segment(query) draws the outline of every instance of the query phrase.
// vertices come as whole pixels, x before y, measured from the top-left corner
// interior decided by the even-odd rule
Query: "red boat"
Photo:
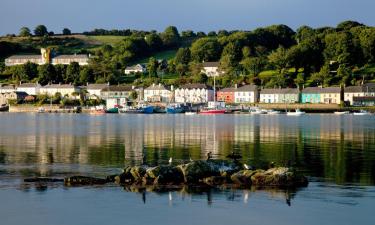
[[[200,114],[223,114],[227,111],[224,109],[204,109],[200,111]]]

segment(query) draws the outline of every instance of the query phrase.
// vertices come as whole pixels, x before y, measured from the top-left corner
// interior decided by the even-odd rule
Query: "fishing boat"
[[[5,104],[4,104],[0,106],[0,112],[8,111],[9,110],[9,106]]]
[[[351,113],[348,111],[337,111],[333,113],[336,115],[346,115]]]
[[[371,113],[365,110],[361,110],[358,112],[354,112],[353,115],[371,115]]]
[[[148,114],[152,114],[154,111],[154,107],[149,105],[145,105],[140,107],[143,111],[143,113]]]
[[[200,114],[222,114],[226,113],[226,110],[224,106],[226,104],[223,102],[216,102],[216,80],[214,75],[214,88],[213,86],[214,94],[214,101],[208,103],[208,107],[204,108],[200,111]]]
[[[267,114],[272,115],[282,114],[280,113],[282,112],[275,110],[269,110],[268,109]]]
[[[255,108],[250,108],[249,112],[251,113],[249,114],[253,114],[257,115],[261,114],[265,114],[268,112],[257,107],[253,107]]]
[[[37,112],[40,113],[45,113],[46,111],[44,107],[39,107]]]
[[[183,113],[184,111],[184,107],[183,107],[179,104],[171,104],[167,106],[166,109],[166,113],[169,114]]]
[[[287,115],[290,116],[300,116],[305,114],[307,114],[299,109],[296,109],[295,112],[287,112]]]
[[[105,111],[107,113],[114,114],[119,113],[119,108],[115,107],[114,108],[110,108]]]

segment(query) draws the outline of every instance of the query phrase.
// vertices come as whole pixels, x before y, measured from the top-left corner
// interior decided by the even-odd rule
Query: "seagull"
[[[193,162],[193,160],[190,156],[190,160],[189,158],[190,162]]]
[[[234,160],[232,161],[237,161],[237,160],[242,158],[242,156],[238,154],[236,154],[233,150],[232,153],[226,156],[228,158]]]
[[[168,161],[171,166],[173,159],[172,161],[172,157],[170,157],[169,161]]]
[[[207,155],[207,161],[211,159],[212,157],[212,152],[208,152]]]
[[[244,168],[247,170],[249,170],[249,166],[247,164],[243,164]]]

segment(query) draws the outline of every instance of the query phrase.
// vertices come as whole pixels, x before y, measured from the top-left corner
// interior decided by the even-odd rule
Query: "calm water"
[[[73,224],[117,224],[229,224],[235,222],[242,224],[372,224],[374,220],[371,213],[375,205],[375,116],[330,115],[326,114],[297,117],[288,117],[284,115],[220,115],[216,116],[154,115],[105,115],[101,116],[65,114],[16,114],[2,113],[0,117],[0,210],[1,224]],[[149,165],[165,164],[170,156],[177,163],[202,158],[211,150],[216,158],[223,158],[233,150],[242,154],[244,162],[260,167],[266,166],[271,160],[282,166],[289,160],[300,170],[306,173],[311,181],[307,188],[292,191],[264,190],[235,190],[227,189],[193,190],[186,188],[166,192],[149,190],[124,189],[116,186],[73,188],[66,188],[59,184],[46,187],[40,187],[21,182],[24,177],[41,176],[64,177],[70,175],[84,175],[103,176],[121,171],[124,165],[138,165],[144,154]]]

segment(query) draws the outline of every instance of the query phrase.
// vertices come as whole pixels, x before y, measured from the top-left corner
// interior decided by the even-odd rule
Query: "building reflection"
[[[300,167],[306,167],[310,163],[314,164],[311,173],[315,176],[333,177],[338,183],[348,181],[373,182],[375,142],[374,120],[368,119],[362,119],[352,116],[314,115],[298,118],[293,118],[282,115],[277,116],[255,115],[186,116],[182,115],[109,115],[101,116],[77,115],[28,115],[22,114],[15,117],[7,114],[9,121],[4,120],[0,126],[0,163],[10,165],[33,164],[41,175],[48,175],[50,165],[59,164],[98,165],[121,167],[125,164],[137,164],[145,157],[148,163],[153,164],[166,163],[170,156],[178,162],[204,158],[208,152],[212,152],[214,157],[223,158],[233,150],[243,155],[243,160],[250,163],[262,165],[272,160],[280,164],[291,160]]]

